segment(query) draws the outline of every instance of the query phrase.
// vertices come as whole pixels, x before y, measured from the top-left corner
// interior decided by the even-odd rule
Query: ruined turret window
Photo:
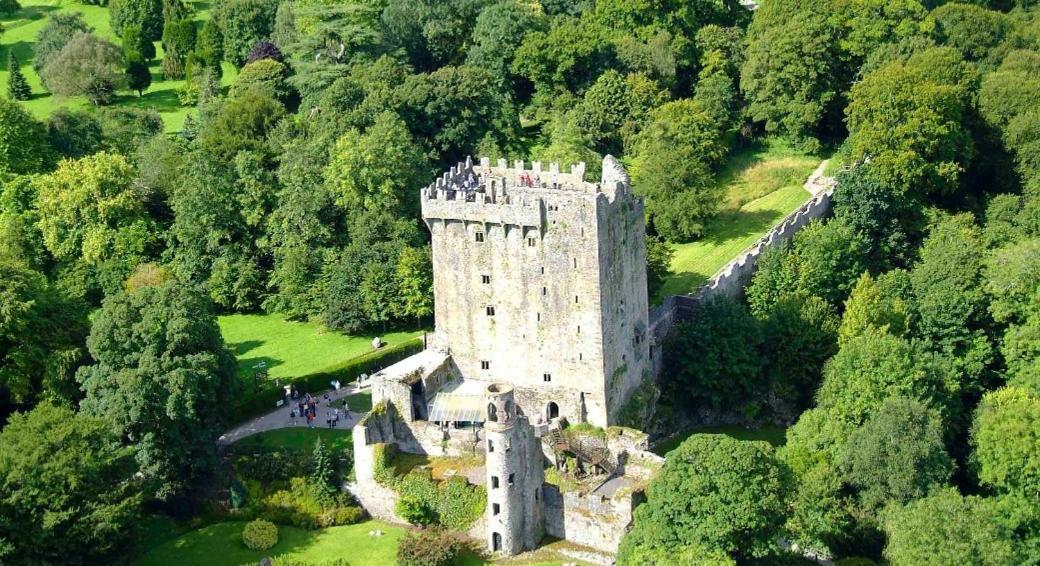
[[[491,489],[495,489],[499,488],[499,478],[496,476],[492,476],[491,479]]]
[[[514,478],[515,474],[510,473],[508,479],[508,484],[509,486],[513,486],[514,484]]]
[[[545,270],[544,266],[542,266],[540,271],[544,276]]]
[[[476,232],[475,235],[475,241],[478,242],[484,242],[484,233],[482,232]]]
[[[575,258],[573,258],[573,267],[575,268],[579,267],[577,265],[577,259]]]
[[[482,280],[482,284],[490,284],[491,280],[491,276],[489,275],[483,275],[481,276]]]
[[[574,302],[577,303],[579,302],[579,296],[576,295],[575,298]]]
[[[487,446],[487,450],[489,453],[494,452],[494,448],[493,441],[489,440],[488,441]]]
[[[543,296],[547,295],[547,287],[543,286]]]
[[[532,237],[528,237],[530,238],[527,238],[528,246],[530,247],[534,247],[536,244],[536,239]]]
[[[480,363],[482,371],[483,370],[489,370],[490,368],[490,361],[486,360],[482,360]]]
[[[543,381],[546,382],[551,382],[551,374],[549,373],[544,373],[543,376]]]
[[[497,516],[500,512],[500,505],[497,503],[493,503],[492,506],[492,511],[494,516]]]
[[[486,315],[489,316],[494,316],[495,314],[495,307],[493,306],[487,306],[486,309]]]

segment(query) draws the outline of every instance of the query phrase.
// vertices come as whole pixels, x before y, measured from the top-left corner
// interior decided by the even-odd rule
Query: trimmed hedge
[[[331,381],[337,378],[343,385],[355,380],[363,373],[373,373],[423,350],[423,337],[418,337],[412,340],[371,352],[345,361],[318,372],[297,377],[281,378],[282,386],[274,386],[273,380],[265,383],[261,391],[243,397],[232,409],[232,422],[242,422],[254,417],[267,413],[276,408],[276,402],[284,398],[284,384],[295,384],[298,390],[315,392],[327,390]]]
[[[242,539],[246,547],[252,550],[260,551],[269,549],[275,546],[278,541],[278,528],[274,523],[261,519],[257,519],[246,524],[242,533]]]

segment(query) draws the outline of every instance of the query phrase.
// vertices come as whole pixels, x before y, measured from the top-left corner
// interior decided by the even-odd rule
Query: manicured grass
[[[31,99],[22,103],[28,111],[40,118],[44,118],[60,107],[85,108],[91,106],[86,98],[79,96],[64,99],[50,95],[43,87],[39,77],[32,67],[32,51],[38,33],[44,26],[49,15],[64,12],[78,12],[82,14],[85,22],[94,29],[94,33],[121,46],[121,41],[111,30],[107,7],[84,4],[73,0],[20,0],[22,7],[18,12],[0,18],[4,31],[0,39],[0,93],[6,94],[8,73],[6,66],[8,50],[14,50],[23,72],[32,88],[33,95]],[[156,42],[157,56],[150,64],[153,81],[142,97],[126,91],[120,92],[113,104],[156,109],[162,117],[167,132],[176,132],[182,130],[185,117],[191,108],[180,105],[176,92],[184,85],[184,80],[164,81],[161,72],[162,48],[160,42]],[[187,3],[196,9],[196,19],[201,21],[208,18],[209,2],[188,0]],[[224,62],[222,84],[227,85],[231,83],[238,70]]]
[[[248,563],[257,564],[264,557],[283,555],[316,563],[341,558],[358,565],[367,564],[394,564],[397,544],[407,531],[403,528],[377,521],[368,521],[354,525],[334,527],[312,531],[283,526],[279,527],[279,543],[267,551],[251,551],[241,542],[241,532],[245,522],[229,521],[214,524],[188,533],[163,543],[149,551],[134,563],[143,566],[151,565],[164,566],[177,564],[198,566],[215,565],[235,566]],[[385,534],[380,537],[369,536],[369,531],[380,530]]]
[[[729,156],[716,181],[726,187],[726,197],[723,207],[727,210],[737,210],[745,204],[785,187],[796,185],[801,186],[821,160],[791,147],[781,140],[765,140],[750,147],[735,151]]]
[[[302,376],[323,371],[335,365],[372,351],[371,343],[375,334],[349,336],[326,329],[315,323],[287,321],[279,315],[229,315],[220,317],[218,321],[225,341],[237,358],[240,375],[249,379],[253,374],[255,366],[260,362],[265,362],[270,379]],[[402,343],[421,335],[421,331],[378,334],[383,342],[390,346]]]
[[[317,439],[321,438],[326,445],[336,451],[352,447],[352,434],[350,429],[342,428],[332,429],[317,427],[313,429],[302,427],[285,428],[264,432],[243,438],[233,445],[239,449],[247,449],[255,447],[264,448],[272,448],[307,451],[312,450]]]
[[[799,184],[782,188],[765,196],[747,203],[737,211],[722,213],[712,225],[703,239],[690,243],[673,245],[674,252],[668,277],[658,294],[658,299],[669,295],[690,293],[695,291],[720,269],[761,237],[780,220],[804,203],[812,195]]]
[[[655,298],[655,302],[669,295],[691,293],[702,285],[720,269],[763,235],[780,220],[806,201],[811,195],[801,186],[820,162],[819,158],[802,153],[781,142],[768,141],[734,152],[718,176],[718,182],[726,188],[723,209],[715,220],[711,222],[702,238],[694,242],[673,245],[674,253],[669,276]]]
[[[755,441],[765,441],[775,447],[783,446],[786,441],[786,429],[778,426],[767,425],[754,429],[749,429],[738,426],[701,427],[693,430],[686,435],[681,434],[658,444],[653,447],[652,451],[660,455],[666,456],[668,452],[678,447],[681,443],[694,434],[722,434],[738,440]]]

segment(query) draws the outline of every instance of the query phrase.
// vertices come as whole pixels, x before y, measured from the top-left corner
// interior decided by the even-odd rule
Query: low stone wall
[[[691,319],[706,301],[719,296],[737,297],[742,294],[745,286],[749,284],[761,254],[772,247],[789,239],[798,231],[815,219],[823,218],[829,213],[834,190],[832,180],[822,177],[822,164],[807,181],[806,188],[815,193],[805,203],[782,220],[761,238],[722,268],[697,291],[687,295],[677,295],[666,297],[660,305],[651,309],[649,314],[651,343],[653,357],[652,368],[654,376],[659,376],[662,369],[661,349],[667,335],[675,324]]]
[[[556,486],[545,484],[543,490],[546,532],[555,537],[604,552],[615,554],[632,521],[633,497],[627,495],[611,499],[593,494],[584,494],[576,492],[560,492]]]

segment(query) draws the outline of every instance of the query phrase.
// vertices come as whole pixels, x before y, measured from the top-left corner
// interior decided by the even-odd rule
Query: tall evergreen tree
[[[7,66],[9,73],[8,90],[7,92],[9,99],[21,101],[28,100],[31,96],[31,89],[23,73],[21,72],[20,65],[13,50],[9,50],[8,55]]]
[[[316,498],[323,503],[329,502],[334,496],[336,491],[334,465],[331,454],[320,438],[316,441],[312,459],[313,467],[310,482]]]

